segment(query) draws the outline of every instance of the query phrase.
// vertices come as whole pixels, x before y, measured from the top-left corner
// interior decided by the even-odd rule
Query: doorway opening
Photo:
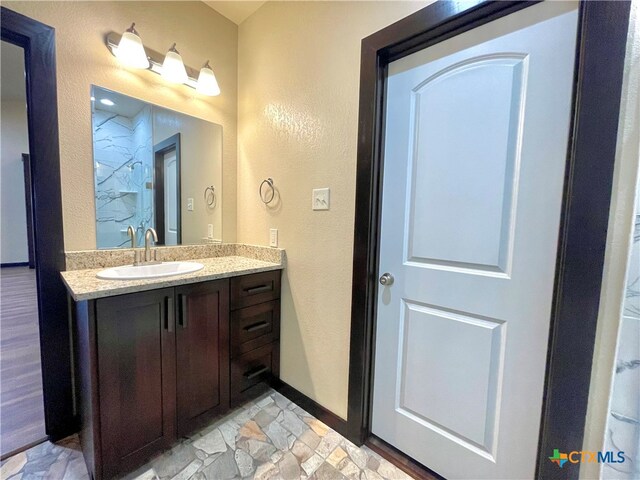
[[[28,130],[28,149],[19,151],[18,156],[28,152],[30,163],[34,265],[37,296],[40,361],[45,430],[47,437],[54,441],[65,437],[77,430],[77,419],[73,401],[71,351],[67,296],[60,272],[65,270],[65,261],[63,235],[59,144],[58,133],[55,32],[53,28],[1,6],[0,10],[1,24],[1,41],[21,49],[23,61],[22,80],[26,94],[26,118]],[[25,208],[24,197],[14,196],[9,205],[10,209]]]
[[[1,45],[1,153],[0,193],[1,197],[0,226],[0,249],[1,253],[0,286],[0,405],[2,411],[0,417],[0,458],[4,458],[46,439],[45,427],[36,272],[32,202],[31,161],[29,153],[29,141],[24,52],[22,47],[3,41]]]
[[[158,237],[158,244],[168,246],[182,244],[181,223],[181,148],[180,133],[177,133],[154,146],[154,169],[155,173],[154,182],[154,206],[155,224]],[[188,207],[193,209],[193,204]]]

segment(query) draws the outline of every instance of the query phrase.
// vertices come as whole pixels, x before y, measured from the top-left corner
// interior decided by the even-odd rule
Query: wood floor
[[[25,267],[0,268],[1,277],[0,282],[0,456],[4,457],[9,453],[45,438],[41,371],[35,271]]]

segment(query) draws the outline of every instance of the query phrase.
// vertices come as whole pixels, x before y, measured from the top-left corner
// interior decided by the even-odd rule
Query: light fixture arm
[[[138,36],[140,36],[136,29],[135,28],[135,22],[132,22],[131,27],[125,31],[128,32],[129,32],[134,34]]]

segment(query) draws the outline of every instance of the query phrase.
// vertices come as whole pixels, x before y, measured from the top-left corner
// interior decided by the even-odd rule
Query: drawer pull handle
[[[251,332],[262,329],[270,325],[269,324],[268,322],[262,321],[263,322],[256,323],[248,326],[243,329],[247,332]]]
[[[256,377],[269,370],[269,369],[266,365],[252,371],[251,370],[243,374],[246,379],[250,380]]]
[[[272,285],[270,284],[266,284],[268,285],[263,285],[246,289],[245,288],[245,292],[249,295],[252,295],[264,292],[271,291],[272,289]]]
[[[186,328],[187,326],[188,309],[187,302],[187,295],[181,293],[180,297],[181,305],[180,320],[179,322],[182,328]]]
[[[174,316],[173,297],[168,295],[165,299],[165,327],[168,332],[173,332]]]

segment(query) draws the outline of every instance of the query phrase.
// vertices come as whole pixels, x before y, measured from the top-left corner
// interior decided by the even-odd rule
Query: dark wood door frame
[[[69,323],[67,305],[67,294],[59,273],[65,269],[61,193],[57,103],[55,33],[54,28],[0,6],[2,40],[23,48],[25,53],[26,90],[28,115],[29,151],[31,162],[34,236],[42,371],[46,433],[53,439],[61,438],[75,431],[77,426],[74,413],[72,389],[72,370]]]
[[[23,166],[23,171],[25,195],[26,220],[28,247],[28,265],[30,269],[35,269],[35,244],[33,220],[33,192],[32,185],[31,162],[29,154],[24,153],[22,154]]]
[[[608,223],[630,2],[626,1],[582,1],[580,5],[571,121],[558,247],[551,322],[536,475],[540,479],[578,478],[578,468],[559,468],[546,459],[554,449],[581,450],[584,432]],[[359,445],[371,438],[370,417],[375,339],[376,304],[383,163],[385,84],[388,64],[412,53],[529,6],[538,2],[491,1],[459,2],[441,0],[364,39],[361,50],[360,97],[356,191],[347,437]]]
[[[173,150],[176,150],[177,176],[177,216],[178,226],[177,243],[179,246],[182,242],[181,235],[182,228],[181,227],[181,134],[177,133],[154,146],[154,211],[155,227],[158,238],[158,245],[165,245],[165,211],[164,192],[165,188],[164,161],[165,154]]]

